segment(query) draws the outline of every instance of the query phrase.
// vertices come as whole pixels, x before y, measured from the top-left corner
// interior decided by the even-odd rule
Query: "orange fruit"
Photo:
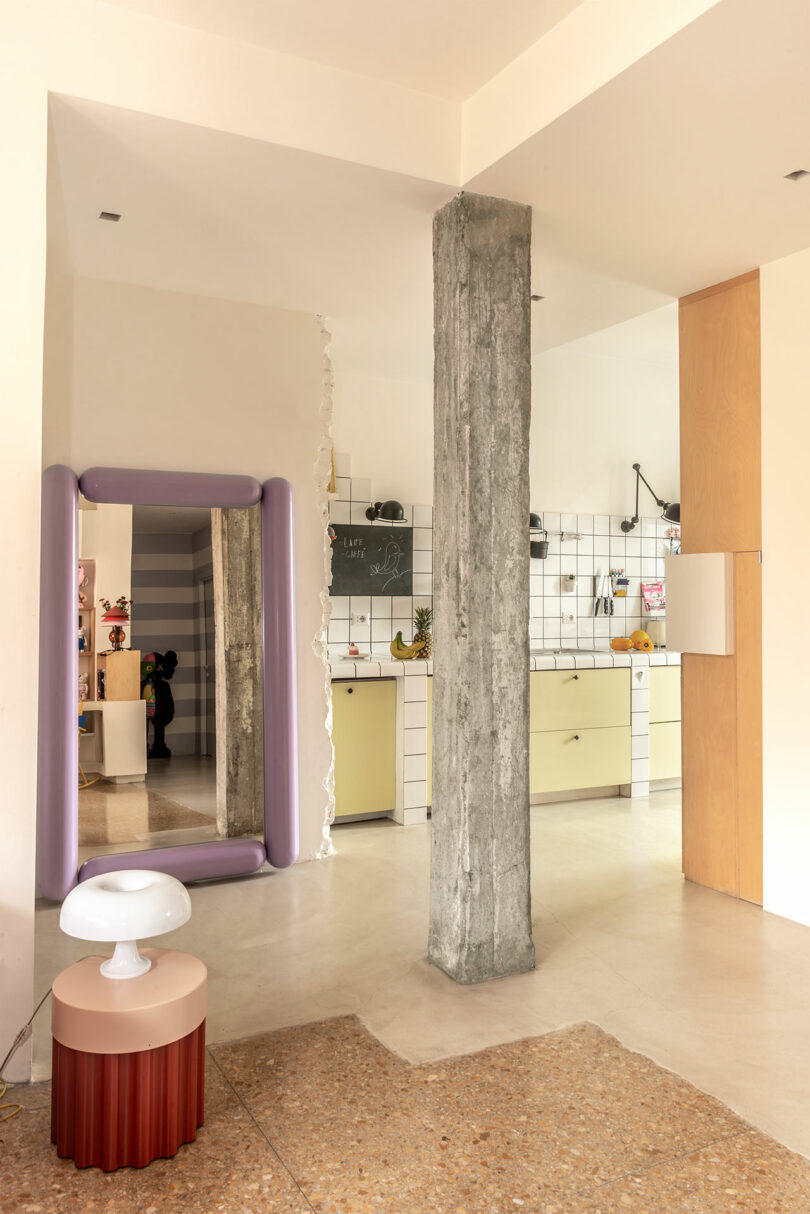
[[[610,644],[611,650],[623,652],[633,648],[633,643],[631,639],[626,637],[616,637],[611,640]]]
[[[639,640],[634,643],[634,647],[637,651],[650,652],[654,650],[654,644],[649,636],[645,634],[643,639]]]
[[[650,638],[646,631],[639,629],[630,634],[630,639],[634,646],[640,647],[640,642],[649,641]]]

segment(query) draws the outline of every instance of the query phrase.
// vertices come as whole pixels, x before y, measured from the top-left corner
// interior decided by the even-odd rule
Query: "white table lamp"
[[[60,916],[60,929],[67,934],[85,940],[115,943],[114,955],[100,965],[101,974],[110,979],[126,979],[140,976],[149,970],[152,961],[139,955],[137,944],[138,938],[158,936],[181,926],[191,917],[191,900],[183,883],[171,876],[157,871],[136,869],[116,871],[90,878],[70,891],[62,904]]]

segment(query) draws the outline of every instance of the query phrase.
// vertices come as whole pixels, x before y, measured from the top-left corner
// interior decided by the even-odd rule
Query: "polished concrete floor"
[[[216,822],[216,759],[208,756],[173,756],[168,759],[149,760],[146,780],[117,784],[101,779],[79,793],[79,819],[80,863],[91,856],[153,847],[212,841],[219,837]]]
[[[596,1026],[585,1024],[415,1067],[390,1052],[352,1016],[272,1032],[207,1049],[205,1123],[194,1142],[141,1171],[125,1169],[108,1175],[58,1159],[49,1141],[48,1084],[9,1093],[25,1106],[13,1120],[0,1126],[0,1191],[3,1212],[142,1214],[306,1214],[495,1214],[523,1209],[528,1214],[676,1214],[799,1214],[810,1209],[810,1163],[750,1127],[723,1104],[621,1044]]]
[[[422,1063],[590,1021],[729,1105],[736,1113],[792,1148],[810,1154],[810,930],[732,899],[684,882],[680,874],[680,794],[667,791],[645,800],[607,799],[535,807],[532,812],[533,915],[538,968],[529,974],[471,987],[458,986],[426,962],[429,826],[401,828],[387,821],[341,826],[334,831],[337,853],[333,858],[251,878],[191,888],[194,914],[189,924],[161,942],[195,952],[210,966],[208,1040],[218,1042],[333,1016],[356,1014],[382,1043],[408,1061]],[[58,908],[45,904],[37,911],[37,989],[45,990],[57,972],[89,949],[58,931]],[[35,1074],[45,1078],[50,1064],[47,1016],[42,1014],[35,1033]]]

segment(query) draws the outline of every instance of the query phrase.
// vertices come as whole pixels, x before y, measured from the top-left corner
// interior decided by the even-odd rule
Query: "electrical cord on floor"
[[[5,1096],[7,1089],[7,1082],[3,1077],[3,1073],[7,1065],[20,1046],[24,1044],[31,1036],[33,1031],[33,1020],[48,997],[51,993],[52,988],[48,989],[37,1005],[28,1021],[18,1033],[9,1051],[0,1066],[0,1101]],[[21,1111],[22,1106],[15,1102],[0,1103],[0,1123],[7,1121]]]
[[[0,1065],[0,1101],[5,1096],[8,1084],[3,1075],[5,1068],[18,1049],[32,1036],[34,1019],[52,991],[52,986],[46,992],[40,1000],[29,1019],[16,1036],[9,1051]],[[21,1111],[22,1106],[15,1102],[0,1103],[0,1124],[11,1119]],[[90,954],[78,960],[97,958],[100,954]]]

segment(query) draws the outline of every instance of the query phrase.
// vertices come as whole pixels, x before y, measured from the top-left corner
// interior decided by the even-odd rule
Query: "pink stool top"
[[[160,949],[141,949],[141,955],[152,960],[150,971],[140,977],[123,980],[109,979],[100,974],[100,957],[86,958],[60,973],[53,984],[52,1035],[63,1045],[86,1053],[109,1054],[138,1052],[163,1046],[187,1036],[205,1020],[207,968],[198,958],[182,952]]]

